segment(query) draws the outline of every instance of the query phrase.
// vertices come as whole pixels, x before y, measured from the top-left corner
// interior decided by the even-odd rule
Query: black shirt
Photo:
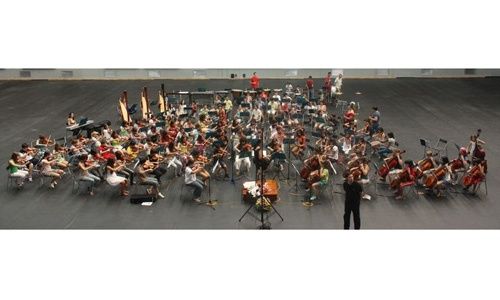
[[[346,192],[346,202],[348,202],[351,204],[357,204],[359,205],[360,200],[362,191],[362,187],[358,182],[354,182],[350,185],[346,180],[343,184],[344,191]]]

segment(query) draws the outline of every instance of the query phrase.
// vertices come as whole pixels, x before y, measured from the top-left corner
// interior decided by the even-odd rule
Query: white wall
[[[231,74],[237,74],[237,78],[242,78],[244,73],[247,79],[255,70],[261,78],[305,78],[310,75],[316,78],[322,78],[330,69],[22,69],[30,72],[30,77],[25,79],[149,79],[160,78],[164,79],[229,78]],[[376,78],[399,77],[459,77],[482,76],[500,76],[500,69],[474,69],[472,74],[466,74],[465,69],[346,69],[343,71],[346,78]],[[0,79],[21,79],[20,72],[23,70],[15,69],[0,69]],[[68,75],[72,72],[72,76]]]

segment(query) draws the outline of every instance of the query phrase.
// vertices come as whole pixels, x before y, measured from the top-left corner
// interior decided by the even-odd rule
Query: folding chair
[[[447,148],[447,144],[448,144],[447,140],[440,138],[439,138],[435,145],[432,148],[432,150],[435,150],[441,158],[441,153],[444,152],[447,157],[448,155]]]
[[[426,153],[428,150],[432,150],[434,148],[431,145],[429,140],[420,138],[420,144],[423,148],[424,146],[423,155],[422,157],[424,158],[426,157]]]

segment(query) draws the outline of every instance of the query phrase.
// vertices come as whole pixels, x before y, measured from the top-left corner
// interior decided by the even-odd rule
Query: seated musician
[[[200,203],[201,201],[200,197],[204,188],[204,183],[196,178],[196,175],[202,172],[202,168],[199,166],[195,166],[194,161],[194,160],[190,158],[187,162],[186,166],[185,175],[185,184],[188,186],[194,187],[193,195],[194,199],[192,199],[196,202]]]
[[[358,143],[354,145],[353,150],[353,152],[357,154],[359,156],[364,156],[366,155],[366,151],[367,143],[364,139],[360,139]]]
[[[125,168],[123,164],[119,162],[115,159],[113,158],[109,158],[106,164],[106,182],[111,186],[115,186],[120,185],[120,195],[123,196],[128,196],[128,192],[127,189],[128,185],[128,181],[126,177],[118,176],[119,173]]]
[[[453,185],[456,185],[458,180],[458,172],[462,172],[468,169],[469,165],[467,158],[468,155],[467,150],[464,146],[459,149],[459,154],[457,158],[451,162],[449,166],[451,175],[451,181]]]
[[[52,146],[56,143],[55,142],[45,135],[40,135],[36,142],[36,147],[41,148],[45,148],[51,146]]]
[[[135,142],[137,141],[132,140],[126,150],[126,152],[128,156],[131,161],[136,159],[138,157],[140,150],[140,146]]]
[[[434,186],[431,187],[432,192],[438,197],[442,197],[442,190],[446,189],[445,185],[450,184],[452,183],[452,179],[451,175],[452,173],[449,160],[448,157],[442,157],[441,162],[437,168],[433,169],[433,174],[432,176],[436,177],[437,181]],[[436,176],[436,171],[440,168],[444,168],[442,167],[446,168],[444,170],[444,176]],[[426,186],[426,188],[430,188],[428,187]]]
[[[259,123],[262,121],[262,112],[259,108],[255,107],[251,110],[251,118],[255,119],[256,122]]]
[[[69,167],[69,163],[66,159],[67,151],[67,149],[59,144],[56,143],[55,145],[55,149],[53,151],[53,157],[56,162],[57,167],[61,168],[62,169],[66,169]]]
[[[182,135],[178,143],[177,144],[177,149],[178,149],[181,156],[187,156],[191,152],[192,146],[192,145],[188,140],[186,135]]]
[[[418,162],[417,165],[419,166],[425,161],[429,161],[432,165],[429,169],[425,170],[421,170],[423,171],[423,174],[427,174],[433,169],[437,167],[438,165],[435,159],[434,158],[434,153],[431,151],[433,150],[427,150],[426,153],[426,157]]]
[[[112,139],[112,133],[114,132],[112,128],[110,126],[111,123],[105,123],[103,126],[102,133],[103,137],[107,140],[105,141],[111,141]]]
[[[151,149],[150,154],[149,154],[147,163],[148,163],[152,166],[153,170],[153,172],[152,173],[157,180],[160,185],[161,183],[161,177],[168,171],[163,167],[161,165],[164,161],[164,157],[160,155],[156,149]]]
[[[152,141],[156,143],[158,143],[160,140],[160,133],[155,125],[149,127],[147,134],[147,137],[151,138]]]
[[[471,186],[473,187],[473,192],[475,192],[480,183],[483,181],[486,175],[486,161],[484,160],[482,161],[478,159],[473,159],[472,161],[472,165],[471,167],[464,176],[463,183],[463,189],[464,191],[468,191]]]
[[[408,184],[416,181],[415,167],[414,164],[412,160],[408,160],[404,162],[404,168],[400,174],[398,175],[400,179],[400,183],[399,184],[396,188],[395,194],[396,198],[394,199],[402,199],[403,193],[403,187]]]
[[[196,115],[198,108],[197,102],[194,99],[191,104],[191,115],[192,117],[196,116]]]
[[[296,143],[291,151],[295,156],[295,157],[303,159],[302,158],[303,154],[304,156],[304,151],[306,150],[307,146],[306,138],[305,136],[304,129],[300,128],[297,132],[296,141]]]
[[[127,161],[123,153],[121,151],[115,153],[115,160],[117,165],[120,165],[120,169],[116,172],[119,174],[124,175],[128,180],[129,178],[130,185],[134,185],[134,171],[131,169],[127,167]]]
[[[400,172],[404,165],[403,162],[401,153],[402,151],[398,149],[396,149],[392,154],[390,157],[384,159],[383,162],[384,162],[380,169],[387,168],[387,172],[386,172],[379,178],[381,181],[385,181],[388,174],[395,174]]]
[[[249,171],[251,166],[251,162],[249,153],[252,149],[253,147],[247,140],[244,136],[240,138],[238,145],[237,144],[234,150],[235,150],[237,154],[236,156],[235,163],[236,175],[239,176],[242,165],[248,171]],[[244,155],[244,157],[240,156]]]
[[[144,185],[150,186],[147,191],[150,194],[154,193],[156,195],[161,198],[164,198],[164,195],[160,192],[159,188],[160,184],[156,178],[148,176],[154,172],[154,165],[150,163],[146,157],[142,157],[139,162],[137,169],[137,173],[139,180],[139,184]]]
[[[23,161],[18,153],[15,152],[11,155],[11,159],[9,160],[9,164],[7,168],[10,177],[16,178],[16,182],[18,187],[19,188],[23,187],[24,181],[29,174],[28,170],[27,169],[27,161]]]
[[[224,172],[224,178],[229,178],[228,173],[228,169],[224,159],[228,152],[222,145],[218,143],[219,144],[215,144],[215,147],[212,158],[213,166],[218,165],[217,169],[214,171],[218,172],[221,168]]]
[[[387,142],[387,138],[385,134],[384,129],[381,127],[379,127],[373,135],[370,143],[372,149],[372,153],[376,153],[381,147],[381,145]]]
[[[378,155],[382,158],[386,158],[388,154],[392,153],[398,146],[398,144],[396,140],[393,132],[389,132],[387,135],[387,139],[386,142],[385,142],[378,144]]]
[[[324,164],[323,162],[320,162],[320,169],[312,172],[309,178],[309,186],[312,191],[312,195],[309,200],[309,202],[314,201],[320,193],[320,189],[328,184],[329,177],[329,173],[328,169]],[[306,189],[307,192],[310,189]]]
[[[75,114],[72,112],[70,112],[67,119],[66,125],[69,126],[76,125],[77,121],[76,123]]]
[[[78,165],[79,171],[78,180],[87,181],[91,183],[91,185],[88,190],[90,195],[94,195],[93,190],[94,184],[100,182],[101,179],[97,176],[89,172],[91,171],[91,170],[96,168],[98,166],[97,163],[88,159],[89,158],[87,154],[82,154],[84,155],[79,156],[79,161]]]
[[[228,97],[226,97],[224,101],[224,108],[226,112],[226,114],[228,114],[232,111],[233,105],[233,104],[230,98]]]
[[[40,157],[37,157],[38,151],[36,148],[30,147],[27,143],[23,143],[21,146],[21,150],[19,152],[20,160],[24,163],[26,163],[26,167],[28,168],[28,181],[32,182],[33,167],[37,165],[40,161]]]
[[[361,172],[360,179],[360,183],[364,184],[368,184],[369,182],[369,173],[370,169],[369,162],[367,158],[364,157],[360,159],[359,168]]]
[[[355,103],[351,101],[348,107],[348,108],[344,114],[344,127],[350,127],[351,125],[354,121],[356,117],[355,107]]]
[[[184,166],[182,159],[183,159],[180,155],[179,151],[173,142],[169,143],[166,149],[166,156],[168,163],[167,168],[173,166],[175,169],[176,176],[181,176]]]
[[[192,158],[194,161],[194,165],[201,168],[200,172],[198,173],[202,178],[202,180],[206,186],[211,176],[209,172],[206,170],[205,166],[209,163],[209,159],[196,150],[192,150],[192,156],[188,158],[188,160]]]
[[[343,146],[341,148],[344,153],[344,154],[348,154],[351,151],[352,147],[352,138],[350,134],[348,133],[347,133],[341,138],[340,138],[338,142]]]

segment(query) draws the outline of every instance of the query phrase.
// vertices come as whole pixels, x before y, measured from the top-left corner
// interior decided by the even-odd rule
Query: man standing
[[[329,71],[327,75],[324,79],[324,83],[323,87],[324,91],[324,95],[326,95],[327,99],[327,100],[331,99],[332,81],[332,73],[330,72]]]
[[[310,75],[306,81],[306,85],[308,90],[308,96],[310,102],[314,97],[314,82],[311,75]]]
[[[369,117],[371,125],[371,134],[375,133],[379,127],[380,121],[380,113],[378,109],[378,107],[372,107],[372,111],[373,110]]]
[[[344,182],[343,186],[345,193],[345,202],[344,225],[344,229],[350,229],[350,217],[352,212],[354,216],[354,223],[355,229],[360,229],[360,202],[362,191],[362,186],[358,182],[354,181],[354,178],[352,174],[349,174],[346,181]]]
[[[336,90],[336,93],[341,93],[342,83],[342,75],[343,74],[339,73],[336,78],[334,82]]]
[[[257,90],[259,88],[260,84],[260,79],[257,75],[256,72],[254,72],[250,79],[250,83],[251,87],[253,90]]]

